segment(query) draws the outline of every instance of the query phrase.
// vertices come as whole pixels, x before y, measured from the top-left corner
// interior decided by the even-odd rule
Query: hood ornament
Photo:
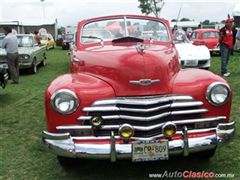
[[[138,43],[136,46],[137,51],[143,53],[145,49],[145,45],[141,43]]]
[[[148,86],[152,84],[160,82],[160,80],[158,79],[154,80],[148,79],[139,79],[141,80],[136,81],[138,80],[130,80],[129,83],[132,84],[144,86]]]

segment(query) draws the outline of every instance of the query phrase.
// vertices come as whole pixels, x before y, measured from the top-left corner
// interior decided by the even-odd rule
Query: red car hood
[[[170,93],[171,89],[171,78],[179,69],[178,62],[176,56],[176,50],[169,46],[169,47],[161,45],[149,45],[145,46],[145,50],[142,52],[138,51],[135,45],[131,46],[114,46],[94,47],[88,48],[83,51],[80,51],[77,57],[82,61],[84,65],[80,66],[79,71],[84,72],[101,79],[110,84],[113,88],[115,90],[116,96],[138,96],[143,95],[162,94],[166,94]],[[151,85],[145,85],[149,83],[149,80],[153,80]]]

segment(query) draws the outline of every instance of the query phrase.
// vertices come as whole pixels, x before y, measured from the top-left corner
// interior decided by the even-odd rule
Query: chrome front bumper
[[[50,133],[43,130],[43,142],[56,154],[60,156],[76,158],[95,159],[111,159],[112,162],[116,161],[116,159],[131,159],[132,153],[132,144],[117,144],[116,140],[120,138],[119,136],[114,136],[113,131],[110,137],[73,137],[68,133]],[[187,156],[191,153],[199,152],[214,149],[227,142],[233,137],[235,130],[235,122],[220,124],[216,128],[197,130],[189,130],[185,127],[182,132],[180,131],[176,134],[181,134],[181,138],[179,140],[175,140],[169,141],[169,155],[180,155]],[[100,140],[98,141],[106,140],[110,140],[111,143],[104,144],[90,143],[74,143],[74,140],[87,140],[91,142],[93,140]],[[194,133],[206,133],[208,134],[204,136],[198,137],[188,137],[188,135]],[[213,133],[209,133],[207,132],[215,132]]]

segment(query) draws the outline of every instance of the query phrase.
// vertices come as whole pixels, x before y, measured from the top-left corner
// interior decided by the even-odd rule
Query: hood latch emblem
[[[136,46],[137,51],[143,53],[145,49],[145,45],[141,43],[138,43]]]
[[[154,80],[148,79],[141,79],[137,81],[135,80],[130,80],[129,83],[132,84],[144,86],[148,86],[152,84],[160,82],[160,80],[158,79]]]

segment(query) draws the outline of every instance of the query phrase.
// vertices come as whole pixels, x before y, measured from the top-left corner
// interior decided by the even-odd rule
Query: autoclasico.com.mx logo
[[[203,171],[187,171],[189,170],[181,171],[176,171],[170,172],[166,170],[162,173],[153,174],[155,173],[149,174],[149,178],[176,178],[191,179],[198,178],[198,179],[202,178],[203,179],[220,178],[234,178],[234,174],[228,173],[229,174],[211,172]]]

